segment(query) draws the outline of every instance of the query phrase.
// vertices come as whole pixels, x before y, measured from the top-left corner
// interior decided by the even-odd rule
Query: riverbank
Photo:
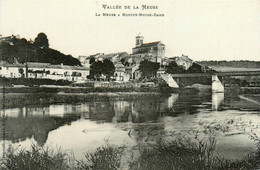
[[[0,91],[1,95],[5,94],[5,102],[4,100],[5,107],[12,107],[28,105],[39,105],[37,104],[46,105],[60,103],[65,103],[69,104],[86,102],[91,101],[97,101],[120,100],[136,100],[148,98],[158,99],[162,98],[167,97],[174,92],[178,92],[178,89],[174,89],[169,87],[156,84],[146,83],[137,83],[129,82],[125,83],[105,82],[92,82],[79,86],[68,86],[46,85],[38,87],[19,86],[7,87],[0,87]],[[1,99],[0,100],[3,100],[3,96]]]
[[[142,83],[134,82],[88,82],[83,84],[61,85],[49,85],[27,86],[22,85],[4,86],[6,87],[0,86],[0,93],[2,93],[4,89],[6,94],[7,93],[42,93],[40,92],[47,93],[60,93],[58,92],[67,93],[81,93],[102,92],[152,92],[169,93],[176,92],[179,90],[169,87],[167,84],[160,82],[155,83],[151,82]]]
[[[72,169],[76,170],[91,169],[126,169],[139,170],[162,169],[241,169],[256,169],[260,167],[260,152],[259,148],[260,140],[256,140],[257,151],[249,154],[241,160],[234,160],[224,159],[221,155],[215,154],[216,149],[215,145],[217,141],[213,138],[208,139],[198,140],[195,144],[183,139],[178,139],[168,142],[158,141],[156,145],[150,149],[146,148],[140,148],[140,156],[136,158],[130,157],[129,158],[125,157],[126,147],[119,147],[108,145],[99,147],[94,152],[85,152],[85,160],[75,160],[72,153],[69,154],[65,152],[57,151],[50,147],[46,149],[32,145],[30,151],[25,151],[20,148],[9,148],[4,157],[0,161],[0,169],[60,169],[67,170]]]
[[[245,94],[260,94],[260,87],[243,87],[235,86],[233,87],[225,87],[224,89],[224,93],[230,95],[236,95],[234,96]]]
[[[6,93],[5,95],[5,99],[4,103],[6,108],[19,107],[19,106],[32,105],[47,105],[61,103],[73,104],[78,103],[82,103],[92,101],[103,101],[126,100],[135,100],[152,99],[154,100],[164,98],[169,96],[169,94],[167,93],[155,92],[100,92],[78,93],[69,93],[68,91],[65,93],[61,91],[57,93],[47,93],[43,92],[35,93]],[[3,96],[0,100],[3,104]],[[1,104],[0,108],[2,108]]]
[[[25,147],[28,158],[25,154],[20,154],[21,157],[13,155],[14,162],[20,162],[22,166],[24,161],[34,163],[35,169],[40,169],[36,160],[27,160],[30,158],[36,158],[27,146],[31,142],[41,146],[51,147],[52,144],[61,148],[62,153],[73,152],[74,158],[79,161],[82,159],[81,169],[87,168],[100,169],[104,167],[121,165],[120,169],[174,169],[225,169],[253,169],[255,160],[244,158],[247,154],[256,152],[254,142],[249,139],[249,133],[255,132],[259,136],[259,111],[242,111],[233,109],[233,105],[239,106],[238,101],[248,105],[249,102],[227,97],[222,94],[216,98],[210,93],[196,93],[192,94],[185,91],[185,93],[172,94],[170,98],[162,98],[157,94],[154,96],[148,95],[144,99],[141,95],[138,101],[133,102],[125,101],[107,101],[103,102],[96,99],[87,101],[86,104],[76,103],[71,106],[65,106],[61,104],[54,105],[47,107],[41,104],[37,107],[24,106],[23,109],[17,107],[17,115],[14,109],[6,109],[6,115],[1,121],[5,122],[4,126],[0,129],[5,129],[5,145],[15,147],[20,146]],[[208,158],[203,156],[203,152],[192,148],[199,148],[204,149],[208,144],[202,140],[201,145],[193,145],[194,140],[205,138],[208,139],[211,135],[215,135],[216,143],[216,150],[220,155],[216,159],[212,159],[214,164],[207,162]],[[174,143],[166,143],[165,145],[155,144],[155,142],[160,140],[171,141],[179,137],[183,139],[185,136],[192,139],[191,144],[179,146]],[[61,96],[70,101],[69,97],[78,96],[85,96],[89,94],[81,93],[62,93],[52,94],[57,98]],[[121,96],[126,95],[131,92],[110,93],[110,100],[116,100]],[[52,167],[58,170],[55,157],[45,157],[55,161],[39,161],[44,163],[49,162]],[[84,156],[85,153],[89,155],[95,155],[92,163],[87,161]],[[131,168],[122,168],[124,163],[131,164]],[[103,148],[108,142],[114,148]],[[98,93],[100,100],[105,100],[100,97],[108,94]],[[134,94],[136,98],[139,93],[135,92]],[[133,151],[134,159],[130,156]],[[128,155],[130,162],[125,159]],[[13,93],[8,93],[7,95],[16,95]],[[226,159],[221,159],[224,154]],[[18,169],[27,168],[25,167],[18,167]],[[33,100],[39,100],[36,96]],[[70,140],[76,137],[78,140]],[[237,163],[225,163],[225,161]],[[122,150],[123,154],[117,152]],[[253,107],[258,109],[258,105]],[[245,109],[241,105],[239,108]],[[42,154],[38,156],[42,159]],[[22,92],[18,95],[24,95]],[[99,162],[94,165],[93,162]],[[32,95],[37,96],[34,92]],[[27,105],[32,104],[28,102]]]
[[[231,94],[260,94],[260,87],[244,87],[235,86],[231,87],[225,87],[224,89],[224,93]],[[187,91],[204,92],[212,92],[212,86],[210,85],[194,84],[193,85],[184,87],[185,88],[180,88],[179,91]]]

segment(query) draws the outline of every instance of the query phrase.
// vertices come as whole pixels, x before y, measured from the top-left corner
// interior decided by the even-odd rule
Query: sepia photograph
[[[260,169],[260,0],[255,0],[0,0],[0,170],[176,170],[189,170]]]

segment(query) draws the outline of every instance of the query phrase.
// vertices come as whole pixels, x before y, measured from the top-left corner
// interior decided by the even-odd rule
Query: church
[[[144,59],[148,59],[150,61],[161,63],[162,63],[162,60],[165,56],[165,45],[160,41],[153,42],[147,43],[143,43],[144,37],[139,34],[140,35],[136,36],[136,48],[135,46],[132,50],[132,54],[135,56],[136,56],[140,57]]]

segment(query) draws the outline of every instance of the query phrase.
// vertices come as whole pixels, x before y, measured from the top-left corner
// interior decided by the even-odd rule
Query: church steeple
[[[142,34],[139,33],[136,37],[136,47],[137,47],[143,44],[143,41],[144,37],[140,35]]]

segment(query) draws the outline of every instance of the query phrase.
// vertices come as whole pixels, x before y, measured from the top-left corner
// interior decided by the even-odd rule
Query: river
[[[249,137],[251,133],[255,133],[260,137],[260,110],[259,105],[260,99],[260,95],[231,95],[220,93],[215,94],[207,93],[187,93],[183,92],[171,94],[169,98],[155,99],[151,98],[134,100],[94,101],[89,101],[84,103],[70,104],[34,105],[27,104],[25,107],[1,109],[0,140],[1,145],[0,152],[2,156],[9,146],[28,149],[33,144],[45,147],[48,146],[58,148],[69,153],[73,153],[76,159],[83,159],[86,151],[94,151],[97,147],[108,144],[126,147],[131,150],[138,150],[138,146],[152,146],[159,139],[170,140],[180,137],[191,137],[198,134],[203,138],[213,134],[217,141],[217,149],[218,153],[229,159],[238,159],[243,158],[246,154],[255,150],[255,146],[253,141]]]

